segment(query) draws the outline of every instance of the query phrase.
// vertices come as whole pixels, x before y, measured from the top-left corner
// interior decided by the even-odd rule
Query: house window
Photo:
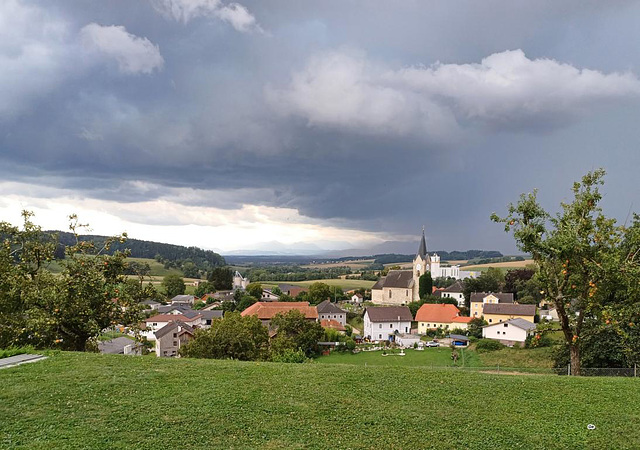
[[[173,341],[173,346],[177,346],[178,345],[177,341]]]
[[[392,292],[393,291],[389,290],[389,298],[392,298]]]
[[[405,333],[408,333],[408,327],[405,327]]]
[[[173,333],[173,338],[177,338],[177,333]]]
[[[153,323],[152,326],[156,327],[157,325],[157,323]]]
[[[408,290],[406,290],[405,296],[408,296]]]
[[[508,327],[508,324],[506,323],[502,326],[507,327]]]
[[[492,323],[492,319],[489,319],[489,323]]]
[[[382,339],[382,334],[379,334],[379,339]]]
[[[393,325],[391,324],[390,323],[389,328],[393,328]]]
[[[379,324],[379,328],[382,329],[382,324]]]

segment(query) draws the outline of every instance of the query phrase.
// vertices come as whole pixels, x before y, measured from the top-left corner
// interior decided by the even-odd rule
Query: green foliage
[[[214,284],[210,282],[206,281],[207,282],[200,282],[196,288],[194,292],[194,296],[201,297],[209,293],[215,293],[216,291]]]
[[[246,293],[256,299],[256,301],[260,301],[262,297],[263,291],[262,285],[260,283],[254,282],[249,284],[248,284],[246,288]]]
[[[205,307],[206,305],[206,303],[202,301],[198,301],[194,303],[193,308],[195,310],[199,310]]]
[[[472,336],[478,339],[482,339],[482,327],[488,325],[488,322],[482,318],[478,318],[476,317],[471,320],[467,326],[467,330],[468,336]]]
[[[306,301],[313,305],[316,305],[327,299],[332,298],[333,293],[331,287],[325,283],[319,282],[315,282],[309,286],[309,290],[306,294]]]
[[[243,317],[237,312],[227,312],[222,320],[213,320],[210,329],[197,329],[194,338],[181,347],[180,352],[182,356],[194,358],[235,359],[246,361],[260,360],[265,359],[268,353],[268,331],[257,317],[252,315]]]
[[[183,278],[178,275],[168,275],[163,278],[162,285],[165,290],[167,297],[171,299],[177,295],[184,295],[186,287]]]
[[[485,352],[496,351],[505,348],[503,344],[496,340],[488,339],[480,339],[476,344],[476,351],[481,352],[479,353]]]
[[[235,304],[234,310],[238,312],[242,312],[243,311],[250,306],[257,302],[256,298],[250,295],[245,294],[241,297],[240,301]],[[224,303],[223,305],[223,310],[224,308]],[[223,302],[226,303],[228,302]]]
[[[291,363],[303,363],[309,361],[303,350],[299,349],[285,348],[281,350],[277,353],[272,354],[271,359],[272,362]]]
[[[549,347],[553,345],[554,343],[550,336],[545,333],[535,333],[535,334],[527,336],[525,343],[525,348],[534,348]]]
[[[62,272],[54,277],[46,268],[46,263],[52,260],[56,245],[50,234],[44,233],[31,220],[33,213],[23,212],[23,227],[19,229],[5,222],[0,223],[0,234],[3,238],[3,244],[0,250],[0,347],[31,345],[37,348],[58,348],[82,351],[88,348],[89,342],[97,337],[104,329],[116,324],[128,326],[138,322],[141,308],[133,293],[141,287],[136,283],[127,283],[125,275],[127,253],[109,251],[114,242],[124,243],[126,234],[105,240],[102,248],[97,248],[94,243],[80,240],[77,230],[85,226],[78,223],[76,215],[70,216],[70,228],[76,238],[76,243],[66,247],[66,258],[61,264]]]
[[[523,251],[531,255],[539,268],[538,278],[543,288],[541,292],[546,300],[556,307],[566,344],[569,348],[573,375],[580,375],[581,353],[587,348],[580,341],[588,337],[584,332],[586,322],[593,322],[589,325],[591,334],[611,326],[622,338],[621,342],[627,355],[636,355],[640,353],[640,344],[635,326],[640,308],[640,262],[637,257],[640,250],[640,217],[635,214],[630,226],[619,226],[614,219],[605,217],[599,205],[602,197],[598,187],[604,184],[604,169],[599,169],[588,173],[573,185],[573,200],[569,203],[561,203],[561,211],[553,216],[543,209],[537,199],[537,193],[523,194],[516,205],[509,205],[507,217],[492,216],[493,221],[504,224],[505,232],[512,232],[517,245]]]
[[[427,272],[419,277],[419,297],[422,298],[432,295],[433,281],[430,272]]]
[[[11,347],[3,349],[0,349],[0,359],[18,355],[23,354],[33,353],[35,351],[33,347],[28,346],[26,347]]]
[[[233,273],[231,269],[227,267],[215,267],[208,273],[207,277],[207,281],[211,283],[217,291],[222,290],[231,290],[233,287]]]
[[[313,357],[319,353],[319,347],[317,343],[324,337],[325,332],[321,325],[314,321],[307,320],[302,313],[296,310],[290,310],[285,314],[279,313],[272,319],[270,325],[272,329],[277,330],[277,335],[271,342],[271,347],[272,353],[280,353],[287,349],[301,349],[307,357]]]

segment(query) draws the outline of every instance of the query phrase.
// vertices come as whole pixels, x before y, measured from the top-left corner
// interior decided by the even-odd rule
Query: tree
[[[196,288],[194,292],[194,296],[201,297],[209,293],[215,293],[216,291],[214,284],[210,282],[206,281],[207,282],[200,282]]]
[[[239,312],[227,312],[222,320],[213,320],[210,329],[197,329],[193,339],[185,344],[180,350],[181,356],[199,358],[230,359],[236,359],[246,361],[261,360],[266,359],[268,352],[268,331],[256,316],[250,315],[243,317]]]
[[[256,303],[258,300],[254,297],[250,295],[244,294],[241,298],[236,304],[234,310],[238,312],[242,312],[243,311],[250,306]]]
[[[262,285],[259,283],[249,283],[246,287],[246,293],[254,298],[258,301],[260,301],[262,297],[263,291]]]
[[[209,282],[213,284],[216,290],[231,290],[233,287],[233,274],[230,268],[226,267],[215,267],[209,273],[207,279]]]
[[[468,336],[472,336],[478,338],[482,338],[482,328],[489,323],[482,318],[477,317],[472,319],[469,323],[467,327]]]
[[[301,349],[308,358],[317,355],[319,352],[318,342],[324,337],[324,330],[318,322],[307,320],[303,314],[297,310],[290,310],[285,314],[279,313],[272,319],[270,325],[272,329],[277,330],[277,334],[271,343],[271,349],[273,354],[283,353],[288,349],[296,350]]]
[[[592,328],[596,330],[611,327],[619,334],[629,336],[628,330],[637,327],[633,319],[638,317],[640,290],[640,217],[634,214],[632,226],[619,226],[614,219],[605,217],[599,205],[602,198],[598,187],[603,185],[604,169],[599,169],[588,173],[573,185],[573,200],[569,203],[561,203],[560,211],[553,217],[537,202],[537,190],[530,194],[522,194],[518,203],[509,205],[507,216],[502,218],[492,213],[492,220],[504,224],[505,232],[512,232],[518,248],[531,255],[538,267],[544,298],[556,307],[565,341],[569,349],[572,374],[581,375],[581,350],[585,336],[585,321],[593,321]],[[638,350],[634,346],[635,338],[622,339],[629,355]]]
[[[167,275],[163,278],[162,285],[166,292],[168,298],[172,298],[178,295],[184,295],[186,287],[184,281],[182,277],[178,275]]]
[[[125,273],[127,252],[115,252],[111,255],[107,254],[113,242],[124,243],[126,235],[105,239],[99,248],[93,241],[81,241],[77,230],[87,226],[79,224],[76,215],[70,216],[70,228],[76,239],[76,244],[67,246],[65,260],[61,261],[62,271],[58,276],[53,276],[45,267],[52,257],[57,244],[30,220],[34,214],[23,211],[23,228],[19,229],[5,222],[0,223],[0,234],[4,239],[0,252],[0,346],[17,345],[31,345],[41,348],[54,347],[66,350],[84,351],[91,346],[87,344],[105,329],[117,324],[130,326],[139,322],[141,308],[131,293],[131,286],[140,287],[135,283],[126,283]]]
[[[423,298],[428,295],[432,295],[433,283],[432,277],[430,272],[427,272],[419,277],[419,298]]]
[[[327,299],[332,298],[332,291],[330,286],[324,283],[320,282],[315,282],[310,285],[306,297],[306,301],[309,301],[311,305],[316,305]]]

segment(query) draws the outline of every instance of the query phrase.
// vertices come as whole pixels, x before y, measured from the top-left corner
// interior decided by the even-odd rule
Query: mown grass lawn
[[[432,367],[453,366],[453,362],[451,358],[452,350],[445,347],[440,348],[428,348],[422,351],[410,349],[404,350],[405,356],[400,356],[397,354],[401,351],[396,349],[387,351],[387,356],[383,356],[382,351],[364,351],[354,354],[347,352],[333,352],[329,355],[320,357],[316,360],[317,363],[328,364],[349,364],[362,365],[420,367]],[[462,355],[468,353],[464,350],[459,349],[458,352],[460,357],[456,366],[462,366]],[[469,357],[469,364],[477,365],[477,358]]]
[[[0,447],[32,449],[79,448],[119,449],[124,448],[443,448],[572,448],[640,448],[640,383],[638,379],[499,375],[410,367],[309,364],[296,365],[202,360],[145,358],[110,355],[61,353],[36,363],[0,370]],[[596,430],[587,430],[587,424],[596,424]]]

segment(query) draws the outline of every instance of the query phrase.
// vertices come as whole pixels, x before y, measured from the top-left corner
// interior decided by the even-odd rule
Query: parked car
[[[439,347],[439,342],[435,341],[429,341],[426,343],[426,347]]]

